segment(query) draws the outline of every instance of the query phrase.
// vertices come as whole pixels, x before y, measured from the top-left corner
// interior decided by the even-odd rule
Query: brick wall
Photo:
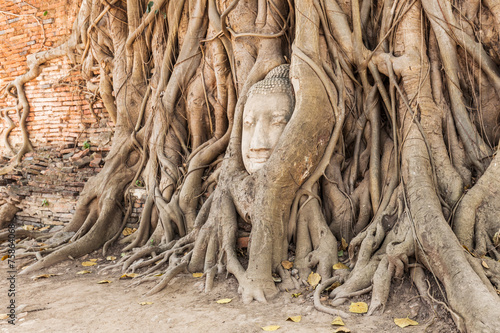
[[[99,99],[93,106],[96,115],[92,114],[89,105],[90,92],[86,91],[78,68],[74,68],[65,57],[48,62],[44,65],[41,74],[34,80],[26,84],[25,89],[30,106],[30,112],[27,119],[27,126],[35,152],[26,155],[19,167],[8,175],[0,176],[0,205],[6,202],[14,203],[20,209],[15,218],[18,223],[32,225],[40,228],[46,225],[62,225],[70,220],[74,211],[77,198],[87,180],[101,170],[103,158],[110,149],[113,126]],[[19,75],[24,74],[27,70],[26,56],[62,44],[68,37],[82,0],[0,0],[0,90],[0,110],[6,110],[15,106],[15,99],[5,96],[5,85]],[[134,210],[129,222],[137,222],[144,200],[143,189],[135,189],[134,194]],[[3,142],[3,134],[7,127],[7,122],[0,120],[0,164],[8,163],[6,157],[11,157]],[[18,127],[12,131],[9,140],[15,151],[21,143],[20,131]],[[12,109],[8,114],[17,125],[18,117]],[[90,141],[90,148],[86,150],[83,146],[85,141]]]
[[[81,145],[86,141],[99,145],[109,144],[113,125],[99,101],[94,104],[95,118],[90,109],[88,100],[93,95],[84,89],[83,81],[77,68],[73,67],[65,57],[51,61],[44,65],[41,74],[34,80],[26,84],[25,90],[30,106],[30,112],[26,122],[34,148],[46,147],[58,147],[64,144],[72,144]],[[0,0],[0,89],[17,76],[27,72],[26,58],[30,54],[62,44],[68,37],[77,14],[81,1],[61,0]],[[0,93],[0,110],[15,106],[15,98],[4,96],[4,88]],[[21,142],[20,130],[17,126],[11,134],[9,139],[12,146],[18,148]],[[2,140],[0,140],[0,154],[6,156],[13,155],[6,150]],[[8,114],[16,124],[19,119],[12,109]],[[0,136],[8,125],[3,120]]]

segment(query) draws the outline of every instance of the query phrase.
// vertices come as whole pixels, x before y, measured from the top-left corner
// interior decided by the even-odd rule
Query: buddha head
[[[270,71],[263,80],[258,82],[251,87],[247,95],[247,100],[243,112],[242,149],[243,162],[246,169],[249,173],[253,173],[263,167],[271,155],[282,133],[292,114],[294,107],[294,94],[292,85],[289,76],[289,65],[281,65]]]

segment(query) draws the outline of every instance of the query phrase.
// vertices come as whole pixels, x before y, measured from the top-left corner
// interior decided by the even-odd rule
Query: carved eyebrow
[[[277,110],[272,113],[273,118],[274,117],[286,117],[288,113],[288,110]]]

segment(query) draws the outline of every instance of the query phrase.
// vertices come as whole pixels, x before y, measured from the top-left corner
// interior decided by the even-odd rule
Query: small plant
[[[47,17],[48,11],[44,11],[43,14],[45,17],[46,15]]]
[[[83,144],[83,148],[85,149],[89,149],[91,147],[90,142],[91,141],[86,140]]]
[[[44,206],[48,206],[49,204],[49,203],[47,199],[43,199],[42,202],[41,206],[44,207]]]
[[[154,246],[154,239],[151,239],[150,242],[150,246]]]
[[[143,184],[141,180],[137,179],[135,182],[135,185],[138,187],[143,187]]]

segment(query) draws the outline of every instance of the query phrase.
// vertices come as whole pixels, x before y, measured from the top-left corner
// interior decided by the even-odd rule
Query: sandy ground
[[[301,296],[292,298],[292,292],[284,292],[266,304],[257,303],[243,304],[237,292],[237,281],[232,277],[215,283],[214,290],[208,294],[203,293],[203,280],[184,273],[174,279],[166,289],[154,296],[143,296],[155,284],[151,283],[130,287],[131,280],[119,280],[120,272],[96,273],[110,263],[97,252],[84,259],[97,258],[97,265],[89,268],[80,265],[85,259],[69,260],[44,271],[28,276],[16,276],[16,301],[18,319],[15,325],[9,325],[5,319],[0,322],[0,332],[182,332],[263,332],[262,327],[269,325],[279,325],[277,332],[334,332],[336,328],[330,324],[334,317],[317,311],[313,308],[312,294],[304,289]],[[396,281],[385,313],[379,316],[351,314],[349,318],[343,318],[346,327],[352,332],[455,332],[449,318],[440,311],[436,317],[428,308],[424,307],[408,281]],[[9,286],[6,260],[0,263],[0,313],[6,313],[9,302],[8,291]],[[400,328],[395,325],[394,318],[408,317],[418,320],[419,326]],[[33,276],[48,273],[61,274],[56,276],[34,280]],[[223,298],[233,298],[229,304],[217,304],[216,301]],[[287,321],[288,316],[303,316],[300,322]],[[354,301],[369,301],[369,295],[357,297]],[[75,273],[85,269],[91,270],[92,274],[80,275]],[[96,283],[105,279],[111,280],[109,284]],[[348,303],[340,309],[348,312]],[[153,302],[148,305],[140,305],[139,302]]]

